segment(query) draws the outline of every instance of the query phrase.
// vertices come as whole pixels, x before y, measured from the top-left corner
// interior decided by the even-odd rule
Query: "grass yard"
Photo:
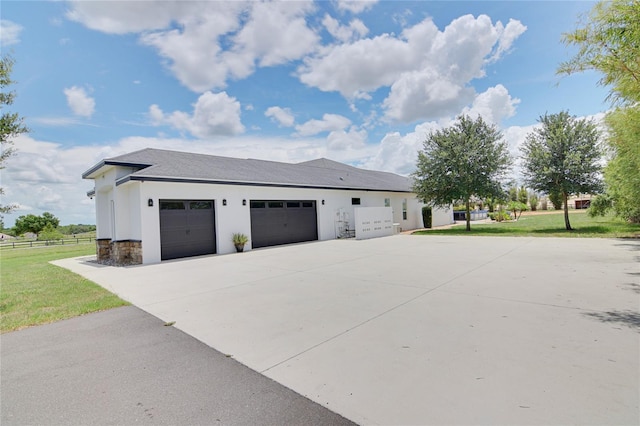
[[[51,260],[95,254],[95,243],[64,246],[53,246],[25,249],[3,250],[0,254],[0,332],[4,333],[30,326],[48,323],[92,312],[100,311],[128,304],[126,302],[94,283],[65,269],[49,264]]]
[[[435,229],[415,232],[414,234],[427,235],[449,235],[526,236],[575,237],[628,238],[633,237],[640,238],[640,224],[631,224],[619,218],[611,216],[593,218],[588,216],[584,211],[570,211],[570,221],[573,231],[565,231],[564,216],[562,211],[538,214],[524,213],[517,222],[471,223],[471,232],[466,232],[464,224],[456,225],[448,229]]]

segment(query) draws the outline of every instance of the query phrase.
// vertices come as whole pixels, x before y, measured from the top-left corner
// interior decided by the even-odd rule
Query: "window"
[[[385,198],[384,201],[384,205],[385,207],[389,207],[391,206],[390,199],[391,198]]]
[[[186,210],[184,202],[180,201],[162,201],[160,204],[160,210]]]
[[[407,199],[405,198],[402,203],[402,214],[403,220],[407,220]]]
[[[281,201],[269,201],[268,203],[268,207],[271,208],[282,208],[284,207],[284,203]]]
[[[194,202],[190,202],[190,210],[212,209],[214,204],[210,201],[192,201]]]
[[[287,207],[288,208],[298,208],[300,207],[300,203],[298,202],[292,202],[289,201],[286,203]]]
[[[303,202],[302,205],[305,208],[309,208],[313,207],[313,202],[309,202],[311,201],[307,202]]]
[[[352,198],[352,205],[360,205],[361,203],[361,202],[360,198]]]
[[[251,201],[250,204],[250,208],[266,208],[266,203],[263,201]]]

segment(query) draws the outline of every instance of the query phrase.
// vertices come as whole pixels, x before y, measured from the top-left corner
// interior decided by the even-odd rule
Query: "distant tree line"
[[[32,233],[37,235],[39,239],[49,240],[62,238],[66,235],[74,235],[88,232],[92,232],[96,230],[96,225],[75,224],[59,226],[60,220],[55,216],[49,212],[45,212],[41,215],[28,214],[18,217],[15,222],[14,227],[7,229],[4,228],[4,223],[0,223],[3,233],[14,236],[20,236],[26,233]]]

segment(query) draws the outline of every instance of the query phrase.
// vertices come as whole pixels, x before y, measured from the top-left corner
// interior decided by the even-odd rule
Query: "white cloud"
[[[270,118],[281,126],[286,127],[291,127],[294,125],[295,119],[290,109],[288,108],[282,108],[277,106],[273,106],[268,108],[265,112],[265,116]]]
[[[20,42],[20,33],[24,28],[20,25],[8,20],[2,19],[0,22],[0,46],[5,47],[9,46],[14,45]]]
[[[367,132],[364,130],[357,130],[353,128],[348,131],[342,130],[335,130],[330,133],[327,138],[328,149],[339,151],[353,149],[359,149],[365,146],[367,138]]]
[[[338,10],[344,11],[348,11],[356,14],[372,8],[379,0],[335,0],[335,3]]]
[[[511,20],[505,28],[499,21],[494,25],[488,16],[482,15],[475,18],[469,14],[455,19],[441,32],[430,18],[404,30],[399,36],[385,34],[319,49],[317,54],[306,58],[297,71],[299,79],[307,85],[325,91],[337,91],[348,99],[366,98],[367,94],[383,87],[390,87],[390,92],[383,104],[387,119],[404,122],[444,117],[458,111],[473,100],[475,93],[469,82],[486,74],[484,69],[490,58],[497,58],[510,48],[514,41],[526,28],[519,21]]]
[[[498,60],[501,56],[509,51],[517,38],[526,31],[527,27],[517,20],[510,19],[506,27],[503,30],[500,21],[496,26],[501,29],[497,47],[494,54],[490,60],[493,61]]]
[[[412,173],[415,169],[417,158],[417,153],[422,147],[424,141],[431,131],[444,127],[447,124],[434,122],[426,122],[415,127],[413,132],[403,135],[398,132],[388,133],[377,146],[377,150],[375,154],[363,161],[363,166],[369,169],[387,171],[405,175]]]
[[[167,60],[167,65],[179,81],[193,91],[201,92],[214,88],[225,87],[227,78],[243,78],[249,75],[252,69],[252,64],[233,52],[224,52],[220,45],[220,38],[227,33],[237,31],[240,25],[239,16],[245,6],[242,2],[185,2],[203,6],[200,11],[191,15],[187,13],[175,19],[179,24],[176,28],[160,29],[156,31],[142,33],[140,40],[143,44],[156,48],[161,56]],[[159,8],[167,7],[162,1],[158,4]]]
[[[347,98],[356,98],[367,92],[373,91],[383,86],[390,86],[402,72],[416,67],[415,58],[409,48],[408,44],[388,34],[384,34],[371,38],[362,39],[349,44],[343,44],[322,48],[317,56],[304,58],[304,64],[297,69],[299,80],[309,86],[318,88],[323,91],[337,91]]]
[[[426,117],[433,118],[449,116],[455,113],[474,99],[475,92],[473,88],[462,85],[443,76],[432,70],[427,71],[406,73],[392,85],[390,93],[383,103],[386,110],[386,118],[403,122],[409,122]]]
[[[69,106],[75,115],[86,117],[91,117],[95,110],[95,100],[89,96],[84,88],[76,86],[72,86],[72,87],[64,89],[64,93],[67,99],[68,106]]]
[[[7,195],[3,197],[7,204],[17,204],[21,207],[13,214],[5,215],[4,219],[7,226],[12,226],[14,220],[21,214],[40,214],[45,211],[49,211],[61,219],[62,224],[77,223],[95,223],[95,215],[92,204],[87,204],[86,192],[91,189],[92,183],[81,180],[81,173],[97,162],[110,149],[106,147],[84,146],[66,147],[60,144],[46,141],[40,141],[24,134],[16,137],[14,141],[17,153],[8,160],[2,174],[2,185]]]
[[[225,87],[228,79],[242,79],[252,74],[257,66],[263,67],[274,66],[298,59],[315,50],[320,38],[306,23],[305,17],[316,9],[311,1],[281,2],[264,2],[244,1],[222,2],[215,1],[203,2],[169,1],[150,1],[126,2],[115,8],[108,2],[73,1],[67,17],[90,28],[109,33],[139,33],[141,43],[155,48],[179,81],[191,90],[198,92]]]
[[[155,104],[149,108],[149,116],[153,125],[169,125],[178,130],[186,131],[198,138],[208,138],[220,135],[235,135],[245,131],[240,119],[241,109],[240,104],[235,98],[228,96],[226,92],[217,93],[206,92],[198,98],[192,114],[180,111],[175,111],[171,113],[165,113]]]
[[[324,114],[322,120],[313,119],[295,127],[297,136],[308,136],[315,135],[320,133],[341,130],[349,126],[351,122],[349,119],[343,116],[335,114]]]
[[[240,55],[249,57],[251,61],[258,59],[260,66],[272,66],[298,59],[313,50],[319,41],[318,35],[306,25],[305,15],[315,10],[312,2],[308,1],[298,2],[252,2],[249,18],[243,27],[233,39],[235,43],[233,50],[240,52]]]
[[[511,97],[504,85],[499,84],[494,87],[489,88],[484,92],[478,95],[473,101],[472,105],[463,109],[462,113],[469,115],[474,118],[479,115],[486,121],[490,123],[499,124],[502,120],[514,116],[516,109],[516,105],[520,103],[519,99]]]
[[[81,23],[89,28],[107,33],[116,34],[134,33],[165,28],[173,21],[179,21],[185,17],[198,13],[198,9],[206,8],[205,3],[195,2],[187,2],[176,0],[154,0],[123,2],[114,7],[113,3],[105,1],[95,1],[73,0],[69,2],[69,9],[66,16],[70,20]]]
[[[326,14],[322,21],[322,23],[328,32],[339,41],[346,42],[359,39],[365,36],[370,31],[360,19],[355,19],[350,22],[348,26],[342,25],[340,23],[337,19],[331,17],[330,15]]]

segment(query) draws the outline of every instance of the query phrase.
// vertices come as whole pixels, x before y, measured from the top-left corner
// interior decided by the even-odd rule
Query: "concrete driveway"
[[[261,373],[359,424],[640,424],[640,240],[417,236],[400,235],[366,241],[340,240],[277,247],[238,254],[187,259],[146,266],[120,268],[101,266],[81,258],[54,262],[84,276],[165,321],[175,321],[178,328]]]

